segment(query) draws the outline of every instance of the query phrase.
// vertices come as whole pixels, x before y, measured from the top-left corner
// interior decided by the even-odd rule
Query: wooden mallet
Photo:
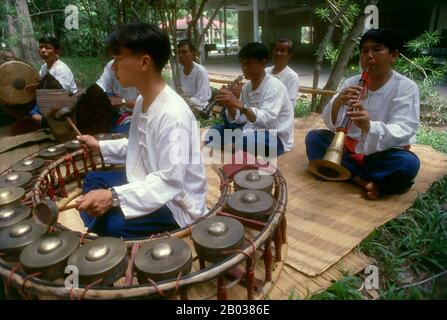
[[[63,107],[56,112],[55,117],[56,119],[61,120],[66,120],[76,133],[76,134],[80,136],[82,135],[81,133],[75,125],[70,118],[71,114],[72,116],[73,111],[71,108],[67,107]]]

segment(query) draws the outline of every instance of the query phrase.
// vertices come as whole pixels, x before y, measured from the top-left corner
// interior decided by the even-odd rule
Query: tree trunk
[[[7,15],[7,24],[8,46],[9,46],[15,57],[23,59],[23,56],[21,48],[18,42],[19,38],[20,38],[16,29],[15,24],[14,17],[10,15]],[[14,0],[6,0],[6,3],[9,8],[14,8],[15,4],[14,5]]]
[[[20,35],[21,39],[20,40],[22,49],[23,59],[29,63],[36,64],[40,62],[37,43],[35,37],[32,23],[28,8],[28,4],[26,0],[16,0],[15,4],[17,12],[19,18],[17,21],[18,31]]]
[[[330,22],[327,30],[325,36],[320,44],[317,58],[315,62],[314,69],[313,87],[314,89],[318,88],[319,78],[324,55],[335,30],[335,26],[342,16],[345,11],[349,6],[350,2],[347,2],[342,8],[334,17]],[[312,106],[311,110],[315,113],[317,106],[317,95],[313,93],[312,98]]]
[[[341,79],[345,71],[349,61],[349,59],[356,44],[363,30],[365,18],[368,16],[364,14],[364,7],[361,6],[361,12],[355,21],[349,33],[344,42],[338,58],[326,84],[324,88],[326,90],[336,90]],[[330,98],[322,96],[318,104],[317,108],[317,112],[321,113],[325,105],[329,102]],[[365,6],[370,5],[376,5],[379,0],[367,0]]]

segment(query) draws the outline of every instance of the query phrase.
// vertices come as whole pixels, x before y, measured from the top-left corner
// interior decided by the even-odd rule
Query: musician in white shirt
[[[61,85],[63,89],[69,90],[73,93],[77,93],[78,91],[73,74],[69,67],[59,59],[60,49],[60,44],[57,38],[45,36],[39,39],[39,52],[40,56],[45,62],[42,66],[39,72],[39,76],[42,78],[48,73],[52,75]],[[40,124],[43,120],[43,116],[40,114],[40,110],[38,106],[35,106],[30,113],[32,119]]]
[[[181,40],[178,44],[178,51],[180,67],[179,78],[180,76],[180,85],[182,89],[190,98],[191,107],[202,109],[207,105],[211,97],[211,89],[207,70],[201,65],[193,61],[195,60],[196,50],[192,43],[188,40]]]
[[[288,63],[293,56],[294,46],[293,42],[289,39],[284,38],[280,38],[273,44],[272,49],[272,57],[274,62],[274,66],[268,67],[265,69],[266,73],[271,75],[279,79],[286,87],[288,92],[289,98],[293,107],[295,106],[298,93],[299,85],[299,77],[297,73],[288,66]]]
[[[244,76],[248,80],[244,85],[239,99],[230,91],[226,89],[221,89],[215,98],[218,103],[227,106],[226,117],[231,123],[244,124],[242,128],[242,145],[244,151],[248,151],[250,146],[264,146],[264,150],[268,151],[265,155],[271,155],[270,151],[278,156],[286,151],[290,151],[293,147],[294,112],[285,86],[277,79],[265,73],[265,66],[267,62],[269,53],[267,47],[260,43],[249,43],[242,47],[239,53],[239,58]],[[210,128],[207,134],[207,141],[214,147],[219,147],[213,139],[220,138],[220,148],[226,144],[228,135],[232,129],[221,125]],[[255,154],[260,154],[256,147]]]
[[[112,68],[114,61],[113,59],[107,63],[100,78],[97,80],[96,84],[102,88],[108,95],[114,110],[112,118],[112,125],[111,132],[116,133],[125,133],[129,132],[132,112],[137,98],[139,94],[137,89],[133,87],[129,87],[123,88],[120,84],[113,71]]]
[[[122,26],[111,35],[108,41],[116,62],[113,66],[118,79],[123,87],[134,86],[140,93],[135,105],[128,139],[98,142],[94,137],[86,135],[77,138],[95,151],[100,151],[107,163],[126,163],[126,171],[89,172],[84,180],[83,195],[78,201],[82,219],[90,231],[103,235],[121,236],[127,238],[142,237],[187,226],[207,213],[205,202],[207,185],[204,163],[201,156],[199,132],[195,118],[190,109],[182,98],[164,82],[161,72],[170,57],[170,47],[168,34],[155,25],[151,24],[134,23]]]
[[[418,126],[420,113],[419,107],[420,101],[418,88],[415,82],[393,70],[392,65],[398,57],[402,42],[399,36],[390,30],[380,29],[372,29],[363,35],[360,42],[360,57],[361,65],[364,70],[368,69],[369,76],[367,98],[363,101],[357,101],[361,89],[358,85],[360,75],[347,79],[343,85],[341,92],[333,97],[329,104],[325,108],[322,115],[325,123],[329,130],[316,130],[309,132],[306,138],[306,148],[309,161],[322,158],[333,137],[335,129],[339,127],[345,115],[351,116],[352,124],[347,133],[342,163],[351,173],[351,179],[366,191],[367,198],[375,199],[382,195],[405,193],[412,185],[420,166],[420,162],[417,156],[409,150],[411,144],[416,142],[416,130]]]

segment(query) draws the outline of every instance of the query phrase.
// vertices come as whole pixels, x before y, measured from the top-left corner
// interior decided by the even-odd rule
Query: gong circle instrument
[[[87,243],[76,250],[68,259],[68,265],[73,265],[77,267],[79,272],[79,277],[80,283],[87,284],[100,280],[102,286],[111,286],[116,281],[125,273],[127,266],[127,247],[120,239],[109,237],[104,237]]]
[[[6,228],[30,217],[31,213],[31,208],[25,205],[19,204],[14,205],[8,205],[0,207],[0,229]]]
[[[240,190],[233,193],[229,196],[227,205],[230,212],[240,216],[256,220],[262,221],[266,221],[271,213],[273,208],[274,202],[273,198],[271,194],[260,190],[254,190],[246,189],[244,190]]]
[[[252,169],[248,170],[243,170],[235,174],[234,179],[234,184],[235,190],[247,189],[251,189],[264,191],[268,193],[271,193],[273,186],[274,181],[273,177],[269,172],[256,169]]]
[[[189,245],[184,240],[170,237],[172,238],[169,238],[158,239],[144,244],[137,252],[134,263],[138,278],[139,283],[147,283],[149,278],[155,281],[160,281],[177,277],[179,273],[185,275],[190,272],[192,265],[192,251]]]
[[[25,188],[28,186],[32,179],[32,174],[28,172],[12,172],[5,175],[1,176],[0,177],[0,188],[17,187]]]
[[[206,261],[217,262],[228,257],[228,252],[235,250],[241,249],[244,241],[244,226],[237,220],[230,218],[218,216],[201,221],[194,227],[191,233],[195,248],[199,257]]]
[[[25,189],[18,187],[6,187],[0,189],[0,206],[17,203],[25,197]]]
[[[45,160],[40,158],[28,158],[30,159],[25,159],[17,162],[11,167],[13,172],[29,172],[33,174],[40,170],[44,165],[45,164]]]
[[[64,276],[65,266],[66,268],[69,256],[72,255],[79,245],[79,239],[76,233],[69,231],[57,231],[46,234],[28,245],[23,249],[20,255],[20,262],[27,274],[40,273],[40,278],[51,281],[55,280]]]
[[[32,298],[49,297],[59,299],[131,299],[159,297],[168,298],[174,297],[197,299],[223,299],[235,297],[231,293],[239,290],[238,297],[245,296],[249,299],[263,298],[262,292],[268,293],[280,275],[287,247],[285,214],[287,199],[287,191],[285,181],[279,169],[271,175],[274,184],[269,195],[273,204],[253,211],[258,215],[242,215],[234,211],[231,199],[234,194],[243,191],[255,193],[264,191],[253,189],[238,189],[236,176],[239,172],[255,169],[251,166],[227,165],[212,171],[215,177],[210,187],[214,198],[207,202],[210,206],[208,214],[190,225],[170,232],[133,239],[103,237],[87,232],[76,209],[67,210],[81,193],[83,186],[83,178],[87,173],[96,171],[123,170],[124,166],[105,163],[103,158],[84,148],[71,147],[69,142],[55,145],[54,149],[64,149],[60,155],[48,157],[42,151],[29,156],[12,166],[22,166],[26,160],[33,177],[32,187],[26,191],[22,188],[4,188],[0,190],[0,209],[18,205],[29,207],[33,215],[33,219],[18,217],[12,222],[13,215],[9,209],[0,215],[5,226],[0,231],[19,225],[26,221],[32,221],[42,231],[30,242],[19,246],[14,255],[5,248],[0,248],[0,276],[9,283],[8,290],[19,290]],[[76,241],[70,242],[76,249],[70,254],[66,251],[59,259],[48,259],[47,264],[41,266],[26,260],[25,249],[33,246],[34,257],[51,256],[63,248],[61,240],[55,236],[68,231]],[[66,288],[60,276],[52,275],[52,271],[65,265],[78,267],[79,274],[79,287]],[[122,134],[105,134],[98,139],[120,139],[127,136]],[[43,161],[42,167],[31,169],[32,165],[30,160]],[[27,233],[23,225],[15,234]],[[14,172],[10,166],[1,176]],[[248,197],[248,202],[257,206],[255,199]],[[254,282],[260,291],[255,291]],[[23,268],[17,269],[17,262]],[[20,251],[24,258],[20,261]]]
[[[75,139],[74,140],[66,141],[68,142],[64,143],[64,148],[70,152],[75,151],[81,148],[81,142],[79,140]]]
[[[0,230],[0,252],[5,254],[3,258],[8,261],[18,261],[20,253],[27,245],[38,239],[42,236],[47,232],[47,228],[37,223],[32,219],[28,219],[15,224],[8,227]]]

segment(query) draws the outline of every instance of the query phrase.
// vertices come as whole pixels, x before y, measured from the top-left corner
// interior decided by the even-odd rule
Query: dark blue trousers
[[[246,136],[244,134],[242,143],[243,151],[247,152],[251,149],[247,146],[254,144],[255,148],[255,155],[259,154],[257,148],[259,140],[261,146],[263,146],[265,151],[265,156],[270,156],[268,150],[271,148],[276,149],[276,156],[279,156],[284,153],[284,148],[280,138],[276,135],[274,141],[270,141],[269,129],[261,131],[254,131],[254,135]],[[221,115],[225,124],[212,126],[211,129],[216,130],[219,134],[221,141],[221,149],[225,147],[224,134],[225,130],[233,130],[238,129],[242,130],[243,124],[238,124],[232,123],[227,119],[226,114],[224,109]],[[206,144],[210,144],[213,140],[213,136],[207,136],[206,139],[207,139]],[[235,143],[235,137],[232,138],[232,143]]]
[[[173,230],[179,228],[179,226],[174,219],[171,212],[167,206],[163,206],[157,210],[147,215],[141,217],[125,220],[122,212],[120,208],[112,208],[104,215],[100,217],[92,217],[85,211],[80,212],[81,217],[85,225],[90,232],[94,232],[100,236],[108,236],[130,238],[146,237],[149,235]],[[93,171],[88,173],[84,178],[83,190],[83,194],[96,189],[107,189],[115,186],[119,186],[127,183],[126,175],[124,171]]]
[[[399,148],[392,148],[387,150],[364,156],[364,165],[360,166],[353,160],[349,154],[345,151],[342,158],[341,164],[347,168],[351,173],[352,177],[359,177],[365,180],[374,182],[378,187],[380,194],[385,195],[398,194],[405,193],[412,185],[420,167],[420,163],[419,159],[415,154],[408,150]],[[306,136],[305,140],[307,157],[310,161],[323,158],[335,134],[328,130],[311,130]]]

